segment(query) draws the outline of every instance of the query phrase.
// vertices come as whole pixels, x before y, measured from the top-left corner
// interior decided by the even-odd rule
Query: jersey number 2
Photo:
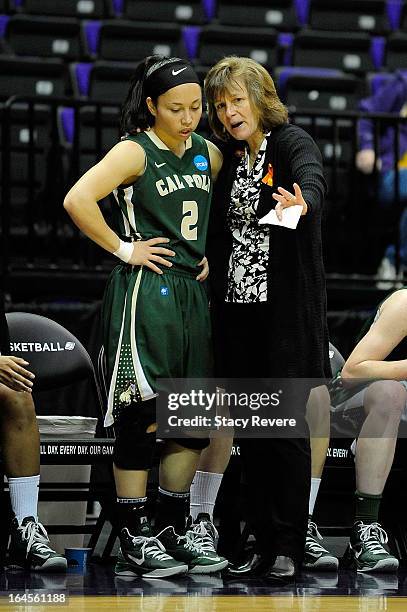
[[[198,236],[198,230],[197,226],[198,218],[198,205],[196,201],[183,201],[183,216],[181,224],[181,233],[183,237],[187,240],[197,240]]]

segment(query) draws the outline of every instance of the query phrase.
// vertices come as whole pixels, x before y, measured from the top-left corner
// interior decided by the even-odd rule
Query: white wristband
[[[133,242],[127,242],[120,239],[120,241],[119,248],[112,254],[114,255],[123,261],[123,262],[128,263],[133,253]]]

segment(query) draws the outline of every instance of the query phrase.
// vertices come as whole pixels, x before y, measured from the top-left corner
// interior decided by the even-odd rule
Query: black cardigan
[[[270,256],[268,266],[268,299],[272,344],[270,348],[272,368],[271,377],[331,377],[329,358],[326,312],[326,293],[321,240],[321,221],[323,200],[326,192],[326,185],[323,174],[321,155],[312,138],[298,126],[285,124],[272,130],[265,156],[264,177],[267,173],[270,163],[273,168],[273,187],[262,183],[257,216],[262,217],[277,204],[271,196],[279,185],[293,193],[293,182],[298,183],[308,207],[307,215],[301,217],[296,230],[270,225]],[[229,258],[232,246],[232,236],[226,225],[226,216],[229,205],[231,189],[244,146],[241,142],[233,141],[221,146],[224,157],[224,163],[215,186],[208,235],[207,252],[210,268],[210,282],[213,308],[225,299]],[[243,325],[253,323],[248,321],[242,321]],[[263,339],[259,332],[259,343]]]

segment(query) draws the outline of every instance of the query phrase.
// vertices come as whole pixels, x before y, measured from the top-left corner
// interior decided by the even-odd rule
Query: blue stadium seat
[[[400,17],[400,29],[405,32],[407,29],[407,4],[404,2],[402,5],[402,11]]]
[[[186,51],[182,35],[181,27],[175,24],[161,23],[147,23],[118,20],[108,20],[102,22],[100,29],[100,38],[97,52],[99,60],[128,61],[136,62],[148,55],[155,53],[170,56],[186,57]]]
[[[220,24],[225,25],[248,27],[252,26],[259,27],[272,27],[291,30],[299,26],[295,9],[292,0],[253,0],[250,4],[250,11],[247,5],[236,0],[218,0],[218,10],[217,15]]]
[[[24,15],[13,15],[8,22],[6,29],[6,40],[11,49],[16,55],[25,56],[58,57],[68,60],[79,59],[83,53],[81,42],[81,32],[80,23],[76,19],[32,16]]]
[[[387,5],[386,5],[389,22],[390,26],[392,30],[398,30],[402,21],[403,5],[404,3],[404,9],[406,5],[402,0],[387,0]]]
[[[0,112],[0,183],[12,205],[9,209],[9,223],[13,246],[13,255],[17,258],[26,253],[28,233],[27,228],[35,217],[36,228],[41,227],[46,206],[47,186],[51,186],[50,180],[55,180],[57,184],[63,185],[61,158],[55,152],[58,148],[58,137],[53,128],[52,114],[49,106],[45,104],[36,104],[29,107],[27,103],[19,102],[13,104],[11,108],[1,107]],[[53,202],[61,196],[54,187],[52,198]],[[31,249],[36,249],[35,236],[31,234]],[[9,159],[7,166],[3,166],[5,149]]]
[[[130,80],[134,73],[136,64],[124,62],[113,62],[97,61],[93,63],[76,63],[71,65],[71,74],[75,98],[108,103],[102,106],[99,111],[92,105],[81,107],[77,114],[77,151],[73,150],[75,123],[74,112],[73,108],[61,109],[59,115],[60,132],[68,161],[69,169],[69,175],[75,180],[99,160],[112,146],[118,142],[119,135],[118,130],[120,114],[119,107],[123,101],[127,92]]]
[[[22,191],[28,180],[28,175],[30,171],[29,166],[27,153],[30,146],[30,132],[29,119],[26,105],[20,104],[12,110],[10,117],[11,126],[10,131],[10,139],[9,148],[11,152],[11,158],[9,179],[13,187],[20,187]],[[45,152],[49,146],[50,142],[50,133],[48,128],[50,121],[50,114],[49,110],[42,106],[38,105],[34,110],[32,118],[32,134],[34,153],[34,162],[31,170],[34,176],[34,182],[37,188],[41,188],[45,183],[46,175]],[[13,200],[12,221],[13,224],[18,225],[18,218],[20,213],[17,202]],[[0,182],[2,182],[2,166],[0,161]],[[0,135],[2,137],[3,127],[0,123]],[[2,157],[2,152],[0,149],[0,157]]]
[[[358,101],[363,94],[364,83],[354,75],[345,73],[339,70],[310,68],[288,67],[276,70],[278,89],[284,101],[288,106],[303,109],[322,109],[337,112],[356,109]]]
[[[136,64],[125,62],[110,62],[101,60],[93,63],[88,74],[88,81],[87,92],[82,91],[89,100],[96,100],[121,104],[126,96],[128,89],[130,80],[134,73]],[[82,79],[82,87],[86,77],[86,68],[85,75],[81,73],[81,69],[77,66],[76,70],[77,78]]]
[[[106,11],[105,0],[21,0],[18,7],[20,12],[33,15],[42,15],[83,18],[84,19],[95,19],[107,16]]]
[[[347,72],[360,73],[371,71],[376,67],[371,54],[372,43],[371,38],[367,33],[345,33],[334,31],[304,30],[296,34],[294,42],[294,51],[293,62],[294,66],[329,68],[341,69]]]
[[[75,114],[73,108],[61,108],[59,112],[59,124],[61,137],[63,142],[69,167],[68,173],[73,179],[87,171],[93,165],[99,161],[119,140],[119,127],[120,111],[119,106],[104,106],[99,110],[91,104],[80,108],[77,117],[77,150],[74,149],[75,125]]]
[[[0,14],[0,53],[7,53],[8,49],[7,50],[7,45],[5,39],[5,35],[7,30],[7,26],[10,18],[10,15]]]
[[[387,47],[386,52],[385,67],[387,70],[406,69],[407,65],[407,34],[403,32],[395,32],[389,35],[387,39]],[[405,23],[407,26],[407,19],[405,19]]]
[[[33,58],[17,57],[5,55],[0,55],[0,100],[5,100],[12,95],[24,95],[29,96],[38,95],[54,97],[60,97],[65,95],[68,82],[68,70],[62,59],[52,58]]]
[[[123,17],[127,19],[141,21],[155,21],[188,24],[201,24],[206,22],[207,18],[201,0],[185,0],[181,2],[173,0],[125,0],[123,8]]]
[[[200,36],[200,40],[198,58],[200,64],[206,66],[210,66],[226,55],[235,55],[248,56],[267,67],[273,67],[279,63],[278,59],[277,32],[272,28],[249,28],[225,26],[215,26],[211,25],[203,28]]]
[[[309,24],[311,28],[326,30],[358,31],[372,33],[381,33],[389,31],[390,25],[386,9],[386,4],[385,0],[311,0],[310,11]]]

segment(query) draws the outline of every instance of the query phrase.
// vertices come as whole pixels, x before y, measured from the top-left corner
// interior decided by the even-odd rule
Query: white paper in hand
[[[303,207],[300,205],[294,205],[283,209],[282,214],[282,220],[280,222],[274,209],[258,221],[259,224],[268,224],[280,226],[292,229],[294,229],[297,227],[301,214]]]

